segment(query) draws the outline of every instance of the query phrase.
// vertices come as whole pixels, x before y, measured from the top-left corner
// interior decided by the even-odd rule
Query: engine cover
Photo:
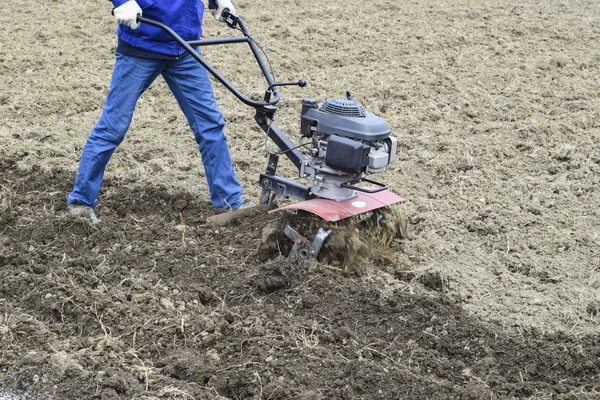
[[[310,138],[310,143],[301,141],[310,154],[300,165],[300,178],[310,177],[311,183],[311,193],[316,197],[330,199],[340,202],[355,198],[359,192],[373,193],[386,185],[367,179],[364,175],[382,173],[388,164],[395,159],[397,148],[397,140],[390,136],[391,131],[388,125],[382,118],[366,112],[360,104],[349,97],[345,99],[329,99],[320,105],[314,99],[304,99],[302,103],[301,122],[301,133],[303,138]],[[369,189],[356,185],[366,181],[379,187]]]
[[[313,99],[305,99],[302,101],[301,124],[301,134],[306,137],[311,137],[313,133],[319,133],[325,135],[337,135],[360,141],[376,141],[384,139],[390,135],[391,131],[385,120],[373,114],[364,111],[363,107],[357,102],[351,99],[329,99],[320,105]]]

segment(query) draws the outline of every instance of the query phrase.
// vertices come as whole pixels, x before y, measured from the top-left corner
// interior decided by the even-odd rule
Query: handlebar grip
[[[222,17],[225,21],[226,20],[230,12],[229,8],[225,8],[222,12],[221,15],[221,19]],[[218,9],[218,2],[216,1],[212,2],[209,2],[209,9],[214,10]]]

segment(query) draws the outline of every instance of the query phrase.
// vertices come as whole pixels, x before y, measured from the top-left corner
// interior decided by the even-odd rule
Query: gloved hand
[[[113,14],[117,22],[117,23],[126,25],[133,29],[137,29],[140,25],[137,21],[137,16],[143,14],[141,9],[135,0],[129,0],[113,10]]]
[[[210,8],[210,11],[215,20],[216,20],[224,22],[225,20],[222,16],[223,11],[226,9],[232,14],[236,14],[235,9],[231,1],[232,0],[217,0],[213,3],[218,7],[214,8]]]

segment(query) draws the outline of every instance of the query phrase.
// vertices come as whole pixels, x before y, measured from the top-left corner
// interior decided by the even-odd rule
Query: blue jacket
[[[136,0],[143,12],[143,17],[159,21],[168,26],[186,41],[199,39],[202,33],[201,25],[204,9],[203,0]],[[125,25],[119,24],[117,34],[120,40],[130,46],[157,53],[173,56],[177,56],[182,54],[186,51],[172,39],[169,35],[159,28],[142,23],[139,28],[134,30]],[[114,7],[118,7],[128,0],[111,0]]]

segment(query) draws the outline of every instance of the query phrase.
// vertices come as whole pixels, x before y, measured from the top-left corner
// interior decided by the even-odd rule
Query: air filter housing
[[[357,102],[353,100],[343,99],[329,99],[320,106],[320,110],[326,113],[343,116],[352,117],[365,117],[366,114],[362,105]]]
[[[391,131],[387,123],[381,118],[373,114],[365,112],[361,104],[351,99],[345,99],[333,98],[326,100],[323,104],[318,104],[314,99],[304,99],[302,103],[301,122],[301,134],[306,137],[311,137],[316,133],[323,135],[336,135],[362,141],[376,141],[384,139],[390,135]]]

